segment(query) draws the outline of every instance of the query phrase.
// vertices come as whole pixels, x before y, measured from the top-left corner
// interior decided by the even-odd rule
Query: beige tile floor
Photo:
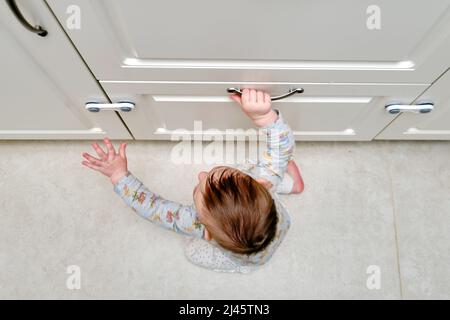
[[[43,298],[86,299],[109,298],[169,299],[291,299],[312,298],[327,299],[344,298],[379,299],[450,298],[450,142],[319,142],[297,143],[296,156],[305,180],[306,190],[301,196],[282,196],[291,213],[293,225],[285,241],[269,263],[258,271],[248,275],[215,273],[190,264],[183,255],[183,245],[188,238],[162,229],[135,215],[114,193],[111,185],[106,178],[80,165],[81,152],[90,149],[89,141],[0,141],[0,298]],[[174,142],[129,142],[128,153],[130,170],[155,191],[168,198],[189,204],[197,172],[207,165],[178,165],[168,161]],[[69,265],[78,265],[81,271],[81,290],[69,290],[66,285]],[[380,288],[371,290],[366,286],[368,266],[378,266],[380,273]]]

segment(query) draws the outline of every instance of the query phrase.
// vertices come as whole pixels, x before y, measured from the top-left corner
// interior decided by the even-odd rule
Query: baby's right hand
[[[263,127],[272,123],[276,121],[278,117],[277,113],[272,109],[271,104],[271,98],[269,94],[261,90],[249,89],[242,89],[242,95],[234,94],[230,98],[239,104],[246,115],[251,118],[254,123],[259,127]]]
[[[119,180],[119,179],[128,173],[127,164],[126,152],[125,151],[126,147],[126,143],[122,143],[119,148],[119,152],[117,154],[111,142],[108,138],[104,138],[104,142],[107,148],[106,154],[101,147],[95,142],[92,145],[94,149],[97,153],[100,159],[93,156],[85,152],[81,155],[89,161],[82,161],[83,165],[92,169],[100,172],[110,178],[111,182],[115,185]]]

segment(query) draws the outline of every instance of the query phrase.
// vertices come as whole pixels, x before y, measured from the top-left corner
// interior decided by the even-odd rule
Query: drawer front
[[[224,136],[233,136],[238,128],[245,131],[254,127],[242,112],[237,104],[230,99],[226,90],[230,87],[245,88],[255,88],[265,90],[272,95],[280,95],[293,88],[304,88],[304,93],[291,96],[282,100],[272,102],[273,106],[279,109],[292,128],[297,140],[370,140],[396,117],[384,111],[385,104],[391,100],[413,101],[416,96],[427,87],[423,85],[389,85],[349,84],[267,83],[241,83],[237,82],[227,83],[162,82],[140,81],[131,82],[101,81],[102,86],[113,101],[127,100],[136,102],[136,108],[131,112],[121,114],[136,139],[176,139],[181,129],[191,134],[199,134],[203,140],[215,139],[205,133],[215,133]]]
[[[107,80],[200,81],[250,81],[382,83],[430,83],[445,71],[450,53],[450,4],[448,0],[419,1],[401,0],[396,1],[380,0],[374,5],[372,0],[314,1],[246,1],[230,0],[225,3],[207,0],[177,1],[156,0],[152,1],[132,0],[47,0],[59,20],[98,79]],[[80,24],[76,25],[77,7],[80,13]]]
[[[412,104],[429,103],[433,103],[434,109],[428,113],[420,113],[404,112],[399,116],[376,137],[376,139],[390,139],[413,140],[450,140],[450,69],[425,92],[416,99]]]

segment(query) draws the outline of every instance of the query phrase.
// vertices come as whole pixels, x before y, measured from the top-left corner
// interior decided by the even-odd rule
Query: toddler
[[[302,193],[304,186],[303,181],[297,166],[292,158],[295,143],[291,129],[284,121],[279,111],[271,107],[271,98],[266,92],[250,89],[243,89],[242,95],[235,94],[230,97],[238,103],[243,111],[267,136],[267,149],[256,163],[248,163],[235,167],[218,166],[207,172],[199,172],[198,182],[193,191],[193,205],[185,205],[164,199],[144,186],[127,168],[126,143],[121,143],[117,154],[109,139],[105,137],[106,152],[96,143],[92,144],[99,158],[83,152],[83,165],[100,172],[109,177],[114,186],[114,191],[135,211],[144,218],[171,230],[192,237],[185,249],[185,254],[190,261],[200,266],[217,271],[246,273],[263,264],[270,258],[283,239],[290,225],[290,219],[285,207],[280,202],[277,193]]]

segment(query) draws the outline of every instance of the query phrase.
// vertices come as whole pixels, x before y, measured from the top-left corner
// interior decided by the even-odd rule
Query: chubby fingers
[[[242,100],[240,99],[242,99],[240,95],[238,94],[233,94],[229,96],[231,97],[230,98],[234,101],[241,105]]]
[[[100,159],[105,161],[108,160],[108,156],[98,144],[99,143],[94,142],[93,144],[92,142],[92,146],[100,158]]]
[[[259,103],[264,103],[264,93],[265,92],[261,91],[258,90],[256,94],[256,100],[257,98],[256,102]]]
[[[100,161],[102,160],[96,158],[85,152],[81,154],[89,163],[98,167],[103,167],[103,161]]]
[[[261,90],[252,89],[248,89],[246,88],[242,90],[242,97],[240,97],[240,101],[244,102],[245,103],[252,103],[250,102],[257,103],[266,103],[271,101],[271,98],[269,94]],[[237,99],[232,96],[231,97],[233,100],[238,101]]]
[[[95,165],[91,163],[88,161],[82,161],[82,164],[85,166],[97,171],[100,171],[101,172],[103,168]]]
[[[126,159],[126,148],[127,144],[126,143],[122,143],[119,148],[119,156],[125,159]]]
[[[249,102],[250,94],[250,90],[246,88],[242,90],[242,94],[241,99],[242,102],[247,103]]]
[[[256,102],[257,100],[256,101],[257,97],[257,94],[255,89],[251,89],[250,92],[249,102]]]
[[[104,140],[106,146],[108,151],[108,160],[113,160],[116,155],[116,152],[109,138],[105,137]]]

